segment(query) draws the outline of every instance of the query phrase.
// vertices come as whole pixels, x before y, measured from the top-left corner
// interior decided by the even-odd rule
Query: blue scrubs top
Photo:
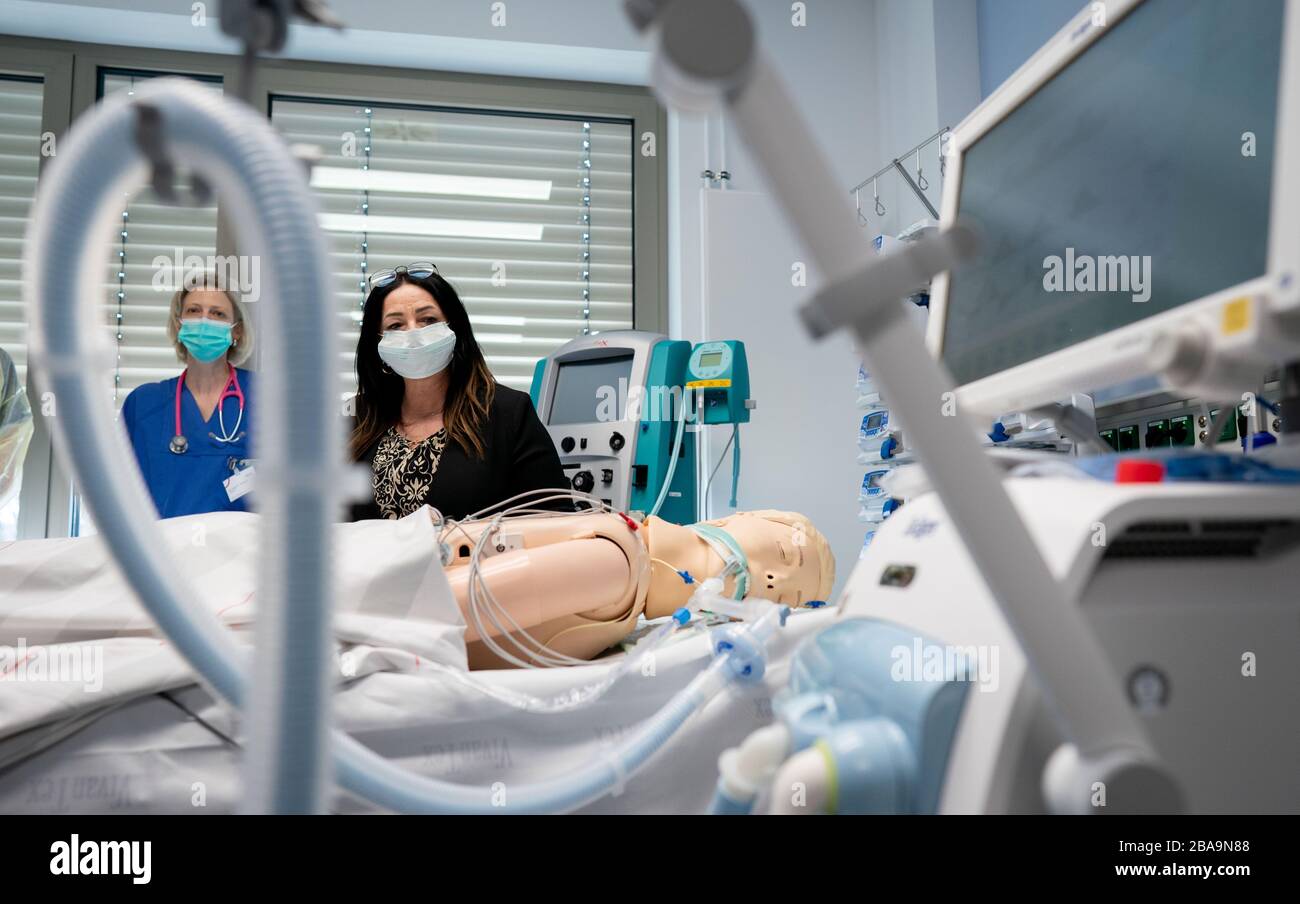
[[[206,423],[187,384],[181,393],[181,429],[188,442],[188,450],[181,455],[170,451],[170,442],[175,433],[175,402],[178,377],[137,387],[128,396],[122,408],[122,417],[138,462],[160,516],[164,518],[218,511],[247,511],[248,495],[230,502],[223,482],[234,474],[232,463],[251,458],[249,441],[255,397],[254,374],[238,367],[235,373],[245,397],[244,416],[236,432],[235,425],[239,418],[239,403],[233,395],[222,402],[226,432],[222,432],[217,410]],[[233,433],[240,438],[228,443],[217,442],[210,434],[226,435]]]

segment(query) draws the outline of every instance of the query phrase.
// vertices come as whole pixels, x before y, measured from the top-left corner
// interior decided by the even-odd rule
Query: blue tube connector
[[[752,798],[746,801],[738,800],[728,794],[720,778],[707,811],[708,815],[750,815],[756,798]]]

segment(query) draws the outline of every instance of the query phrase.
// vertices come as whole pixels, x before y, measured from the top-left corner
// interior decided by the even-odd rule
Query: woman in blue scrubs
[[[251,485],[250,433],[255,389],[253,373],[237,366],[249,358],[253,334],[238,300],[209,276],[177,292],[171,303],[168,332],[180,361],[187,366],[179,377],[137,387],[126,397],[121,416],[159,515],[164,518],[208,512],[246,510]]]

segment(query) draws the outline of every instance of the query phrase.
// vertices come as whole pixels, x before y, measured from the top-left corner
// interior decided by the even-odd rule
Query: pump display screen
[[[711,353],[704,353],[699,356],[699,366],[702,368],[709,368],[718,366],[722,362],[723,356],[723,352],[715,352]]]
[[[962,153],[958,215],[980,230],[983,253],[950,277],[941,357],[960,386],[1266,274],[1284,7],[1283,0],[1224,3],[1219,0],[1146,0]]]
[[[562,424],[591,423],[620,417],[627,397],[634,355],[629,353],[591,359],[559,363],[548,423],[553,425]]]

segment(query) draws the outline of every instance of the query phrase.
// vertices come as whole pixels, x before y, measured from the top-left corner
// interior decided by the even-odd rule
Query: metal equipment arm
[[[1057,810],[1085,810],[1094,781],[1108,784],[1111,809],[1174,810],[1180,807],[1177,787],[1159,763],[1095,635],[1052,574],[993,467],[962,418],[943,415],[953,388],[951,376],[928,353],[916,328],[902,316],[901,298],[911,287],[973,254],[973,236],[959,227],[880,260],[862,243],[852,209],[830,176],[831,167],[777,70],[758,48],[751,19],[738,0],[627,0],[629,16],[656,39],[651,81],[661,100],[673,107],[700,111],[721,100],[751,148],[778,201],[818,266],[825,288],[799,312],[815,338],[845,327],[852,330],[885,396],[905,412],[917,455],[1017,639],[1070,746],[1053,759],[1049,793]]]

